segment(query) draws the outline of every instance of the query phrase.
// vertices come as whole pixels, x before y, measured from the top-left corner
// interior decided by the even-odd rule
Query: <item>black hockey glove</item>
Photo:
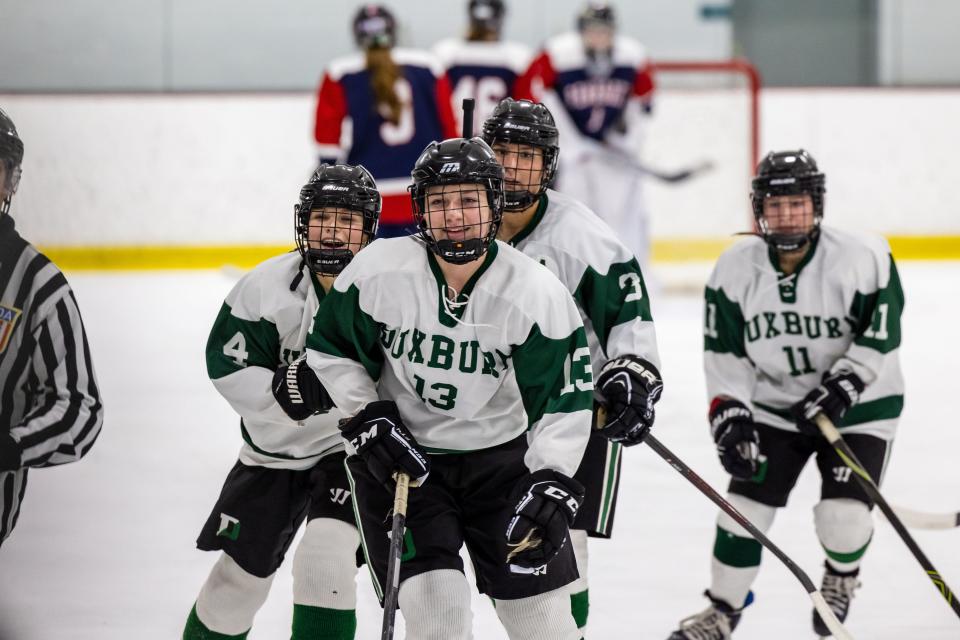
[[[302,355],[289,365],[279,367],[275,372],[272,383],[272,390],[274,398],[285,413],[293,420],[302,421],[315,414],[328,412],[334,406],[330,397],[315,374],[306,363],[306,355]]]
[[[759,438],[751,411],[743,404],[736,400],[718,397],[712,402],[709,414],[712,435],[716,444],[718,455],[723,466],[733,477],[744,479],[749,479],[757,473],[759,454]]]
[[[21,468],[21,448],[18,442],[10,435],[8,430],[0,431],[0,472],[9,471],[14,471]]]
[[[652,364],[636,356],[628,355],[609,360],[602,368],[596,382],[596,388],[607,410],[607,421],[599,430],[600,434],[612,441],[628,446],[639,444],[652,427],[655,417],[654,406],[661,396],[663,385],[659,372]]]
[[[820,436],[821,432],[813,420],[817,414],[824,413],[837,428],[849,408],[857,403],[865,385],[856,374],[848,370],[840,370],[834,373],[825,373],[820,386],[809,393],[799,402],[792,407],[791,411],[796,420],[798,430],[806,435]]]
[[[517,504],[506,531],[506,540],[510,551],[506,560],[508,564],[527,569],[534,569],[546,565],[560,550],[567,540],[569,531],[584,496],[584,487],[576,480],[552,469],[541,469],[532,473],[519,484],[516,492]]]
[[[349,441],[366,464],[372,476],[392,493],[395,485],[392,475],[396,472],[405,472],[411,479],[411,484],[418,486],[423,484],[429,475],[430,463],[426,453],[420,446],[404,424],[394,401],[373,401],[351,419],[342,424],[340,428],[343,437]]]

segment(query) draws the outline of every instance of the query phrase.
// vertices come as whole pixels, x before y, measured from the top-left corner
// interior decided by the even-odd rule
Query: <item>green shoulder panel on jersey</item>
[[[344,292],[334,286],[320,304],[306,343],[306,348],[330,355],[360,362],[374,381],[379,379],[383,363],[383,353],[378,342],[382,326],[362,310],[359,302],[360,292],[355,284],[351,284]]]
[[[744,333],[745,323],[742,311],[738,303],[729,299],[722,288],[714,289],[706,286],[705,293],[704,350],[718,353],[729,353],[735,356],[743,358],[747,357],[744,342]]]
[[[899,347],[901,339],[901,318],[905,300],[894,258],[889,254],[889,275],[886,285],[874,292],[866,293],[856,292],[849,312],[856,324],[855,344],[875,350],[881,353],[887,353]]]
[[[592,409],[593,403],[592,391],[593,381],[589,350],[584,329],[579,327],[565,339],[553,339],[545,337],[536,323],[524,342],[513,350],[511,355],[514,365],[516,380],[528,419],[528,427],[534,425],[546,414],[570,413]]]
[[[652,321],[649,299],[640,267],[635,258],[626,262],[611,264],[607,273],[600,273],[590,266],[586,268],[573,296],[578,305],[585,313],[590,320],[602,347],[606,353],[607,340],[613,327],[636,319]]]
[[[275,324],[263,318],[256,321],[240,319],[233,314],[231,307],[228,303],[224,303],[215,321],[206,346],[206,361],[208,374],[211,379],[218,379],[250,366],[258,366],[273,370],[281,364],[279,352],[279,336]]]

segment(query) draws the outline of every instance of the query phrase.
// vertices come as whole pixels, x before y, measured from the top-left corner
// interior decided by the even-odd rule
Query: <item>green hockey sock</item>
[[[589,610],[589,590],[585,590],[570,595],[571,603],[571,611],[577,625],[578,629],[582,629],[586,627]]]
[[[229,635],[216,632],[208,629],[199,618],[196,611],[196,606],[194,605],[191,610],[182,637],[183,640],[246,640],[249,630],[237,635]]]
[[[354,640],[357,626],[356,610],[339,610],[298,604],[294,604],[291,640]]]

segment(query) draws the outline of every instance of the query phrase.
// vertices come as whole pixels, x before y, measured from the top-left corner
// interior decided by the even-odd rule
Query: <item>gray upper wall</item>
[[[303,0],[0,0],[3,35],[0,39],[0,91],[136,91],[303,90],[315,88],[321,70],[330,59],[353,50],[350,23],[360,1]],[[622,31],[643,41],[658,58],[717,59],[731,56],[731,26],[725,18],[705,18],[701,0],[625,0],[616,4]],[[385,2],[398,16],[402,46],[429,47],[439,39],[464,33],[466,0],[394,0]],[[509,0],[505,37],[536,47],[547,37],[571,27],[584,0]]]

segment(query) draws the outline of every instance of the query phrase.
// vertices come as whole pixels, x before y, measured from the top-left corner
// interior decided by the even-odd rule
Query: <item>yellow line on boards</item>
[[[241,245],[237,246],[87,246],[83,247],[41,246],[41,250],[63,270],[147,270],[200,269],[216,269],[226,266],[248,269],[271,257],[292,250],[293,246],[273,245]],[[712,262],[739,238],[661,238],[652,241],[651,254],[653,263]],[[960,260],[960,236],[888,236],[894,256],[897,260]]]
[[[51,260],[64,270],[163,270],[186,269],[215,269],[227,266],[249,269],[269,258],[292,250],[293,246],[265,245],[244,245],[240,246],[112,246],[90,247],[39,247]]]

